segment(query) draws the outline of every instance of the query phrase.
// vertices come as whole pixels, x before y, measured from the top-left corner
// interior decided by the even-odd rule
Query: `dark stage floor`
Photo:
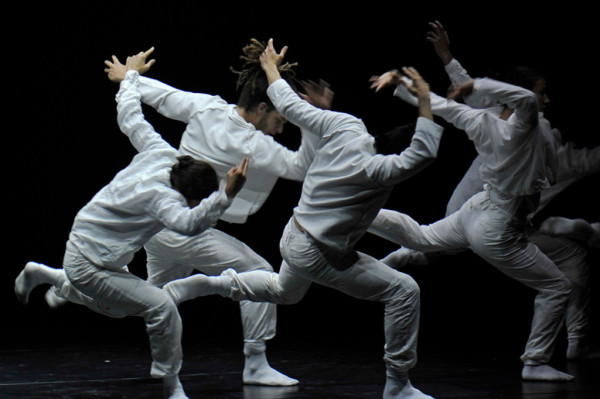
[[[189,398],[234,399],[296,399],[381,398],[384,379],[384,368],[380,352],[370,347],[359,352],[342,349],[342,345],[332,349],[303,347],[282,349],[270,347],[268,355],[271,365],[283,372],[302,381],[299,386],[291,388],[244,386],[241,382],[241,352],[236,348],[224,348],[204,343],[200,348],[185,347],[185,357],[181,378]],[[0,383],[0,398],[162,398],[161,382],[149,377],[149,353],[143,345],[130,347],[107,344],[82,347],[59,347],[39,346],[33,350],[27,348],[3,350],[1,354]],[[519,377],[520,365],[518,358],[501,358],[475,353],[452,353],[439,351],[420,355],[419,363],[410,375],[415,386],[438,399],[488,398],[533,399],[600,399],[600,361],[569,362],[555,365],[576,375],[576,381],[568,383],[523,383]]]

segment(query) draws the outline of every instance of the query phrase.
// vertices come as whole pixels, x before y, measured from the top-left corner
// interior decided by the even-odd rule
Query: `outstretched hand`
[[[417,70],[413,67],[403,67],[402,70],[404,74],[410,81],[401,78],[399,83],[404,85],[414,95],[419,98],[425,97],[429,97],[430,89],[429,84],[425,81]]]
[[[401,80],[402,76],[398,70],[394,69],[387,72],[379,76],[378,75],[372,76],[369,80],[371,84],[370,88],[375,89],[375,93],[386,87],[399,84],[400,80]]]
[[[331,109],[331,105],[334,97],[334,92],[330,89],[330,85],[326,82],[320,79],[319,83],[312,81],[303,81],[302,85],[306,93],[300,93],[300,96],[305,100],[317,107],[323,109]]]
[[[433,30],[427,33],[427,40],[432,43],[437,54],[444,64],[447,65],[453,58],[453,57],[450,51],[450,41],[448,36],[443,26],[438,20],[429,24]]]
[[[125,64],[122,64],[118,58],[114,55],[111,57],[112,61],[105,60],[106,69],[105,70],[110,81],[118,83],[122,81],[125,77],[126,72],[129,70],[136,70],[141,74],[146,73],[155,62],[154,59],[146,61],[148,56],[154,51],[154,46],[145,52],[141,52],[133,56],[127,57]]]
[[[391,70],[379,76],[372,76],[369,81],[372,83],[371,86],[377,92],[385,87],[394,85],[403,85],[414,95],[418,97],[421,96],[429,95],[429,84],[424,80],[416,69],[412,67],[402,67],[402,74],[398,69]]]
[[[147,57],[154,51],[154,47],[151,47],[150,49],[144,52],[140,52],[133,56],[128,57],[126,61],[126,66],[128,70],[137,70],[141,74],[143,74],[149,70],[151,66],[155,63],[154,59],[147,61]]]
[[[274,47],[273,42],[273,38],[269,39],[269,40],[266,48],[259,58],[262,68],[266,73],[269,84],[270,84],[281,77],[278,68],[282,61],[287,51],[288,47],[284,46],[278,54]]]
[[[107,60],[104,62],[107,67],[104,70],[107,74],[109,80],[113,82],[117,83],[121,82],[124,78],[127,71],[126,66],[120,62],[118,58],[114,54],[112,57],[112,62]]]
[[[226,178],[226,184],[225,191],[228,198],[231,199],[236,196],[245,184],[247,171],[248,169],[249,160],[246,156],[238,166],[231,168],[228,172]]]

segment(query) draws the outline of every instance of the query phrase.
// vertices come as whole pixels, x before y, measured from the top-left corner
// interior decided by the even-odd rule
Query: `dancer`
[[[281,133],[286,120],[274,108],[266,93],[267,83],[258,59],[265,45],[253,38],[243,50],[244,63],[240,71],[234,71],[238,76],[237,86],[240,92],[237,104],[228,104],[217,96],[182,91],[147,77],[140,78],[142,101],[154,108],[162,115],[186,123],[179,150],[183,154],[190,155],[211,164],[220,177],[242,157],[251,158],[246,184],[223,215],[222,220],[233,223],[245,223],[249,215],[258,211],[266,200],[279,177],[302,182],[314,153],[311,133],[302,130],[302,141],[298,151],[292,151],[274,140],[272,136]],[[215,228],[211,228],[192,238],[164,229],[146,243],[148,281],[160,287],[172,280],[188,276],[197,271],[209,275],[218,275],[229,267],[241,272],[251,270],[273,271],[272,266],[244,243]],[[266,342],[274,337],[276,330],[276,304],[241,301],[240,306],[244,340],[244,356],[243,383],[250,384],[285,386],[298,384],[298,380],[287,376],[272,368],[266,359]],[[308,83],[304,85],[307,92],[306,99],[323,108],[329,108],[334,94],[327,86]],[[280,66],[282,77],[295,84],[294,64],[287,63]],[[112,62],[108,62],[109,70],[121,63],[114,56]],[[148,57],[150,50],[143,54]]]
[[[527,239],[532,242],[554,262],[572,284],[572,289],[566,309],[565,318],[568,342],[566,355],[569,360],[586,359],[600,356],[598,352],[591,349],[590,336],[591,293],[590,282],[590,262],[587,251],[581,244],[565,238],[553,237],[543,232],[536,221],[536,217],[545,206],[557,195],[573,183],[600,170],[600,147],[590,149],[584,148],[578,149],[571,143],[563,144],[560,132],[552,128],[542,113],[549,102],[545,81],[541,73],[530,68],[520,67],[520,76],[512,71],[509,76],[520,85],[536,93],[540,107],[538,115],[540,123],[540,131],[545,139],[545,143],[553,155],[548,162],[547,169],[553,177],[553,184],[540,192],[540,204],[526,216],[528,221],[526,225]],[[470,76],[450,51],[448,35],[441,23],[436,21],[431,23],[432,29],[428,35],[428,40],[433,43],[435,51],[443,63],[446,71],[453,85],[459,85],[470,80]],[[454,191],[447,205],[446,216],[458,210],[472,196],[484,189],[484,182],[479,171],[483,162],[483,157],[478,155]],[[436,252],[424,253],[406,248],[402,248],[385,257],[383,262],[395,268],[407,263],[427,264],[439,258],[444,253]],[[482,102],[482,98],[467,96],[464,101],[471,107],[482,108],[495,105]],[[502,105],[497,104],[498,115],[503,111]]]
[[[280,244],[283,260],[279,273],[258,271],[239,273],[229,269],[220,276],[197,275],[169,283],[164,288],[179,302],[204,295],[217,294],[237,300],[247,299],[287,304],[299,303],[313,282],[344,292],[353,297],[382,302],[385,306],[384,328],[386,341],[384,357],[387,377],[383,395],[386,399],[409,398],[431,398],[410,385],[408,372],[416,363],[416,349],[420,302],[418,285],[411,277],[390,268],[370,256],[356,251],[354,247],[388,197],[395,184],[416,174],[435,159],[443,128],[434,123],[429,106],[428,85],[412,67],[403,70],[414,82],[407,88],[415,95],[419,105],[419,117],[415,126],[403,132],[414,135],[408,148],[394,148],[402,138],[396,137],[372,137],[360,120],[348,114],[318,109],[296,95],[281,77],[277,69],[287,50],[285,46],[279,54],[274,50],[273,41],[269,40],[267,48],[261,57],[261,64],[269,82],[268,93],[276,108],[289,121],[316,134],[320,139],[316,154],[304,181],[300,200],[285,228]]]
[[[182,328],[181,321],[176,305],[166,292],[128,272],[126,266],[149,238],[164,227],[189,235],[197,234],[215,224],[244,184],[249,159],[244,159],[239,166],[231,169],[221,187],[215,171],[210,165],[187,156],[180,156],[143,118],[138,85],[139,73],[143,73],[151,66],[141,54],[127,59],[116,98],[119,126],[139,152],[127,167],[118,173],[111,182],[97,193],[76,215],[67,243],[62,270],[29,261],[15,280],[15,293],[21,302],[27,303],[31,291],[39,284],[53,284],[60,296],[72,302],[82,304],[99,313],[112,317],[138,316],[144,318],[147,328],[153,361],[150,373],[154,378],[162,378],[166,398],[187,398],[178,377],[182,360],[181,338]]]
[[[468,248],[507,275],[538,291],[531,331],[523,356],[522,379],[530,380],[571,381],[573,376],[554,369],[549,363],[571,291],[571,283],[550,259],[524,238],[526,215],[537,207],[541,190],[549,187],[554,178],[548,166],[555,155],[542,133],[538,116],[539,101],[535,93],[517,86],[487,78],[470,80],[453,88],[446,99],[431,93],[432,112],[467,133],[481,158],[480,176],[485,183],[484,190],[474,195],[456,212],[429,226],[422,226],[407,215],[389,210],[381,210],[370,231],[403,246],[423,251],[455,250]],[[454,100],[468,95],[478,98],[485,98],[504,106],[476,109]],[[395,72],[389,72],[373,79],[373,86],[377,90],[396,83],[397,79]],[[403,85],[398,85],[394,94],[414,105],[414,99],[406,93]]]

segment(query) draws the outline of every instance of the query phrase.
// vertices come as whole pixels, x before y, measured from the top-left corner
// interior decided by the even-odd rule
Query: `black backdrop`
[[[4,24],[4,83],[7,87],[3,119],[9,123],[3,133],[6,186],[4,260],[0,289],[5,310],[0,332],[4,348],[65,343],[146,342],[142,321],[137,319],[112,320],[73,304],[51,312],[43,301],[43,289],[34,290],[28,306],[20,305],[13,294],[13,281],[28,259],[59,267],[73,217],[80,208],[129,161],[134,151],[117,127],[114,96],[118,87],[106,79],[103,62],[114,54],[122,58],[155,45],[156,64],[147,75],[182,89],[219,95],[235,103],[235,79],[228,67],[239,66],[239,52],[252,36],[264,40],[273,37],[277,48],[288,44],[288,61],[298,61],[299,78],[327,80],[335,92],[334,108],[361,117],[373,132],[415,118],[415,110],[392,97],[390,91],[376,94],[369,88],[369,76],[407,65],[416,66],[437,93],[444,93],[449,83],[431,45],[425,41],[429,20],[440,19],[450,34],[453,53],[475,77],[518,64],[537,66],[547,73],[551,103],[545,115],[567,138],[581,146],[599,145],[595,97],[598,88],[595,67],[596,38],[588,18],[590,10],[557,8],[505,11],[473,8],[464,10],[427,5],[406,7],[378,5],[333,9],[305,2],[237,6],[185,1],[131,1],[119,3],[81,2],[67,4],[25,3],[4,16],[14,24]],[[468,252],[427,267],[406,269],[420,282],[422,293],[421,348],[463,347],[472,350],[520,354],[529,329],[533,292],[504,276]],[[279,307],[279,332],[275,341],[283,344],[332,344],[346,340],[382,343],[382,305],[360,301],[315,285],[300,304]],[[436,162],[425,171],[397,187],[387,207],[403,211],[425,224],[443,217],[446,200],[474,157],[474,149],[462,133],[447,127]],[[264,207],[243,226],[220,223],[219,227],[244,241],[279,269],[278,240],[299,194],[300,183],[280,181]],[[186,340],[242,343],[237,305],[226,299],[209,297],[182,305]],[[598,220],[597,174],[573,186],[551,205],[547,213]],[[147,108],[146,117],[173,146],[177,144],[184,125],[163,119]],[[367,235],[358,248],[379,258],[395,248],[391,244]],[[298,131],[290,125],[278,140],[292,148],[298,145]],[[129,267],[138,275],[145,276],[143,251]],[[600,315],[595,298],[595,324]],[[594,271],[593,284],[598,286],[598,273]],[[597,266],[598,252],[592,252]]]

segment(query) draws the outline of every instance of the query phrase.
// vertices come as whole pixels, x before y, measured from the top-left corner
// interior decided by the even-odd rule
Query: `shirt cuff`
[[[435,122],[427,118],[423,117],[417,117],[416,131],[422,131],[427,132],[436,136],[441,136],[443,132],[443,127]]]

